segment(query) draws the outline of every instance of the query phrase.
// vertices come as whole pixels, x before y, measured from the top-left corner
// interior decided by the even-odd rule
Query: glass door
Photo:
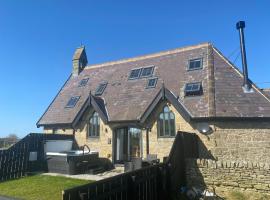
[[[141,130],[136,128],[129,128],[129,138],[130,142],[129,140],[130,146],[130,153],[129,157],[130,159],[135,157],[139,157],[143,156],[141,154]]]
[[[123,128],[116,129],[115,133],[114,146],[114,157],[115,163],[124,163],[125,161],[129,161],[132,159],[130,158],[141,157],[142,155],[142,145],[141,134],[141,130],[137,128],[127,127]]]
[[[117,129],[115,133],[115,161],[118,163],[122,163],[127,160],[128,160],[129,155],[128,157],[129,152],[128,151],[128,129],[126,128],[119,128],[121,129]]]

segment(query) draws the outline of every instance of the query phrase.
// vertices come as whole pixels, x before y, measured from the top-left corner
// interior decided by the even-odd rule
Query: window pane
[[[188,96],[202,95],[203,93],[202,85],[201,82],[197,82],[195,83],[187,83],[185,87],[185,95]]]
[[[165,134],[166,136],[170,135],[169,132],[169,120],[165,120],[165,128],[164,126],[165,130]]]
[[[163,120],[159,120],[158,122],[159,128],[159,136],[164,136],[164,129],[163,124]]]
[[[86,85],[89,79],[90,78],[84,78],[86,79],[82,79],[79,84],[79,87],[82,87]]]
[[[95,95],[102,95],[107,85],[107,83],[103,83],[99,84],[99,85],[96,90],[95,93]]]
[[[65,107],[68,108],[73,108],[76,104],[78,101],[80,97],[81,96],[73,96],[75,97],[71,97]]]
[[[164,108],[164,112],[170,112],[170,111],[168,106],[165,106]]]
[[[141,72],[141,68],[139,69],[133,69],[130,73],[129,79],[134,79],[139,78]]]
[[[170,136],[175,136],[175,121],[176,120],[172,119],[170,121]]]
[[[152,79],[148,79],[147,85],[146,88],[152,88],[156,87],[157,79],[158,78],[150,78]]]
[[[142,69],[142,72],[141,77],[147,77],[152,76],[153,71],[154,67],[152,66],[150,67],[146,67]]]
[[[199,84],[193,84],[192,87],[192,91],[198,91],[200,86]]]
[[[174,119],[174,115],[173,112],[170,112],[170,119]]]
[[[193,59],[195,60],[191,60],[189,61],[189,65],[188,69],[191,70],[200,69],[202,66],[202,59]]]
[[[164,114],[164,118],[165,120],[169,120],[169,113],[167,112],[165,113]]]
[[[99,120],[100,120],[98,115],[99,114],[95,112],[94,114],[93,112],[93,114],[89,121],[89,136],[99,136],[100,129]]]

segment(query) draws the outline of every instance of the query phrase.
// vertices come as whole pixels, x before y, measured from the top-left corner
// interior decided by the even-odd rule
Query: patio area
[[[87,180],[91,180],[96,181],[111,177],[124,173],[124,166],[115,166],[115,168],[111,170],[103,172],[104,173],[94,174],[86,174],[88,173],[73,175],[58,173],[43,173],[43,175],[54,176],[58,176],[70,178],[76,179]]]

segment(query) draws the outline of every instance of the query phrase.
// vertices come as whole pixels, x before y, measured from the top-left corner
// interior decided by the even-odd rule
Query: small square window
[[[195,83],[187,83],[185,86],[185,96],[194,96],[201,95],[203,94],[203,90],[201,82],[197,82]]]
[[[152,76],[154,70],[154,66],[148,66],[150,67],[146,67],[142,69],[141,77],[148,77]]]
[[[138,79],[140,77],[142,68],[137,68],[139,69],[135,69],[131,70],[129,77],[129,79]]]
[[[95,92],[95,94],[96,96],[101,95],[102,95],[107,85],[107,82],[103,82],[105,83],[100,83]]]
[[[155,88],[157,83],[158,78],[156,77],[154,78],[148,79],[147,86],[146,88]]]
[[[75,107],[75,106],[78,101],[80,97],[81,96],[73,96],[75,97],[71,97],[65,107],[66,108],[71,108]]]
[[[85,78],[81,80],[79,84],[79,87],[84,87],[88,82],[89,78]]]
[[[191,70],[189,71],[194,70],[202,69],[202,67],[203,61],[202,63],[203,59],[201,58],[197,59],[189,60],[188,70]]]

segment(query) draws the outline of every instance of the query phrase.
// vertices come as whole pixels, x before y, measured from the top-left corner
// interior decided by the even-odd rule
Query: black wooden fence
[[[0,182],[16,178],[24,177],[27,172],[31,172],[37,170],[42,171],[44,168],[44,152],[43,145],[45,140],[50,140],[69,139],[74,140],[74,136],[72,135],[46,134],[30,133],[18,142],[9,148],[4,150],[0,150]],[[37,153],[37,162],[29,162],[29,153],[34,151],[38,152]],[[38,168],[34,167],[38,164]]]
[[[180,192],[180,188],[185,185],[185,158],[198,156],[198,138],[196,134],[184,132],[178,132],[175,139],[168,158],[167,157],[166,162],[144,168],[102,180],[69,189],[63,191],[63,200],[129,200],[163,200],[176,199]]]
[[[166,172],[166,168],[165,164],[156,164],[158,165],[149,166],[135,171],[129,172],[105,179],[81,186],[69,189],[63,190],[63,200],[108,200],[157,200],[166,199],[166,181],[167,180],[163,179]]]

